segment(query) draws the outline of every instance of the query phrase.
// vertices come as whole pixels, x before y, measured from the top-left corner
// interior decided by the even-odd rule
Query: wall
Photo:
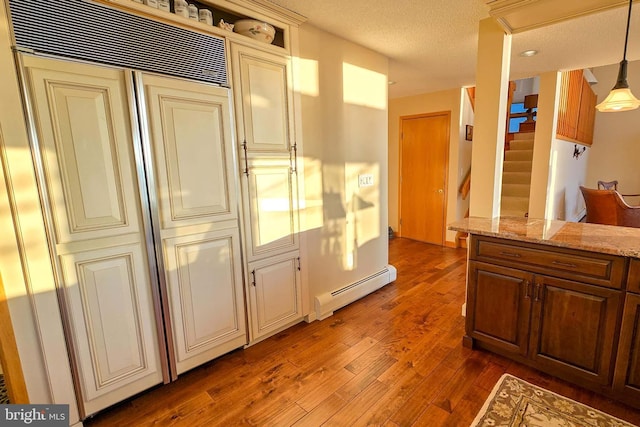
[[[70,405],[70,422],[74,423],[79,420],[58,303],[51,267],[29,143],[22,113],[19,87],[13,59],[9,25],[5,7],[0,7],[0,73],[3,77],[0,87],[0,195],[0,229],[4,233],[0,245],[0,266],[6,295],[29,402],[36,403],[65,403]]]
[[[578,187],[586,183],[587,167],[591,156],[588,148],[576,158],[574,158],[574,151],[576,144],[554,138],[552,143],[550,165],[550,180],[549,193],[547,197],[547,219],[553,219],[577,222],[586,214],[584,200]],[[580,152],[582,152],[582,146],[578,145]]]
[[[305,193],[301,224],[307,247],[308,279],[311,297],[351,284],[380,271],[388,264],[388,227],[387,92],[388,58],[308,25],[299,28],[300,46],[297,62],[300,73],[297,78],[302,114],[301,126],[304,143]],[[373,186],[358,188],[358,175],[369,174],[373,177]]]
[[[596,188],[598,180],[608,181],[619,180],[618,188],[622,194],[631,194],[640,193],[640,175],[637,171],[640,151],[640,109],[630,111],[613,113],[604,113],[596,112],[594,138],[589,163],[587,167],[586,186],[592,188]],[[617,78],[618,64],[591,69],[599,83],[592,86],[600,102],[606,97]],[[640,96],[640,61],[634,61],[628,63],[628,81],[631,89],[636,97]]]
[[[458,208],[460,198],[457,190],[469,167],[471,143],[464,141],[464,126],[471,123],[461,123],[461,108],[462,100],[467,97],[463,88],[450,90],[393,99],[389,100],[389,132],[388,136],[389,152],[389,224],[394,230],[398,230],[399,222],[398,214],[399,208],[399,130],[401,117],[411,115],[447,111],[451,111],[451,120],[449,158],[449,172],[447,190],[447,202],[446,225],[464,216],[463,208]],[[455,232],[447,231],[446,240],[452,243],[455,239]],[[460,147],[464,147],[462,158],[459,157]],[[467,164],[460,164],[461,159],[469,163]]]

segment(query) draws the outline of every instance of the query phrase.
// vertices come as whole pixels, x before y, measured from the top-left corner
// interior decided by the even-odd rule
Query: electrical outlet
[[[371,174],[364,174],[358,176],[358,186],[360,187],[364,187],[373,186],[374,184],[373,175]]]

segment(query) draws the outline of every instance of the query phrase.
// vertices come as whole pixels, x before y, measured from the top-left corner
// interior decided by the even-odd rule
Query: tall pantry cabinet
[[[234,41],[231,45],[231,57],[237,133],[239,144],[246,256],[247,292],[249,301],[250,341],[256,341],[301,320],[303,315],[301,278],[300,273],[302,262],[300,255],[299,240],[297,146],[293,116],[293,105],[290,58]]]
[[[83,409],[87,415],[163,381],[163,372],[170,371],[173,377],[247,343],[231,128],[229,90],[193,81],[64,60],[26,56],[21,58],[25,68],[42,162],[43,185],[42,199],[50,213],[51,245],[58,262],[69,333]],[[146,153],[145,170],[135,168],[136,153]],[[162,312],[158,297],[162,295],[168,310]],[[147,245],[154,235],[157,250]],[[166,339],[169,355],[163,353]],[[137,105],[137,122],[132,105]],[[144,224],[156,223],[152,230]]]

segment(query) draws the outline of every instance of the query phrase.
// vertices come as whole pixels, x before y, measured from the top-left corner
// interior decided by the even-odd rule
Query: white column
[[[503,155],[506,125],[507,101],[510,61],[511,36],[506,34],[500,25],[490,17],[481,21],[479,25],[478,55],[476,74],[476,93],[471,175],[470,206],[470,216],[491,218],[499,216],[503,162]]]
[[[561,73],[554,71],[540,75],[540,79],[538,103],[538,111],[536,119],[536,128],[534,146],[529,207],[529,218],[540,218],[555,219],[552,212],[546,212],[547,207],[552,208],[547,199],[548,194],[555,194],[555,191],[549,191],[551,185],[550,178],[551,156],[553,141],[556,134],[558,98],[559,96]]]

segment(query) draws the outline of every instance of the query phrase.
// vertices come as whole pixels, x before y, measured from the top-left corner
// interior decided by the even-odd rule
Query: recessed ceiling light
[[[389,81],[388,82],[389,85],[393,85],[397,83],[398,82],[394,81],[391,80]]]
[[[536,50],[525,50],[520,53],[520,56],[527,57],[529,57],[534,56],[538,54],[538,51]]]

